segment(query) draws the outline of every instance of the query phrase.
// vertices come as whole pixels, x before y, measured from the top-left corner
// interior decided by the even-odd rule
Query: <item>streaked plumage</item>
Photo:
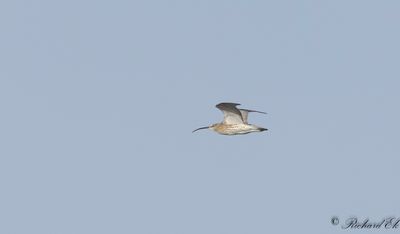
[[[253,132],[259,132],[269,130],[264,128],[254,125],[248,123],[248,113],[253,112],[261,113],[265,114],[267,113],[259,111],[244,109],[238,109],[237,106],[241,104],[235,103],[221,103],[215,106],[222,111],[224,115],[224,118],[222,123],[213,124],[207,127],[202,127],[194,130],[193,132],[203,129],[211,129],[218,133],[225,135],[230,135],[247,134]]]

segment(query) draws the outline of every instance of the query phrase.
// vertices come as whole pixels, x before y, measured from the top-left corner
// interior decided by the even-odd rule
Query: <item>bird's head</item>
[[[212,125],[204,127],[198,128],[192,131],[193,132],[195,132],[199,130],[206,129],[213,129],[214,131],[214,128],[219,124],[212,124]]]

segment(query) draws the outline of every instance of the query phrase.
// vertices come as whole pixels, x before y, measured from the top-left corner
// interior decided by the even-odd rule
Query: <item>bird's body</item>
[[[232,135],[247,134],[253,132],[259,132],[269,130],[255,125],[249,124],[247,120],[249,112],[256,112],[266,114],[265,112],[243,109],[239,109],[235,106],[241,105],[236,103],[221,103],[215,106],[224,113],[224,118],[223,122],[214,124],[210,126],[206,127],[199,128],[193,131],[194,132],[201,129],[211,129],[220,134],[225,135]]]
[[[258,132],[267,130],[254,125],[248,124],[227,124],[219,123],[215,126],[210,128],[217,132],[223,135],[232,135],[247,134],[253,132]]]

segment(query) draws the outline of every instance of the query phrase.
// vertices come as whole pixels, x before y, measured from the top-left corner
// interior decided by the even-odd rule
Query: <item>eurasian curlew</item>
[[[226,135],[230,135],[247,134],[253,132],[260,132],[268,130],[268,129],[260,127],[255,125],[249,124],[247,120],[249,112],[254,112],[266,114],[267,113],[259,111],[244,109],[240,109],[236,107],[241,104],[235,103],[221,103],[215,106],[222,111],[224,115],[224,119],[223,122],[210,125],[211,126],[203,127],[194,130],[193,132],[203,129],[211,129],[220,134]]]

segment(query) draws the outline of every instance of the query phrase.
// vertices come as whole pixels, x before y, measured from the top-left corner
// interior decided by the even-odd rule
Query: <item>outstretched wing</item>
[[[242,118],[244,123],[247,124],[248,124],[248,113],[251,112],[255,112],[264,114],[268,114],[267,113],[259,111],[253,110],[243,109],[239,109],[239,110],[241,113]]]
[[[224,118],[223,123],[226,124],[242,124],[244,123],[241,112],[236,106],[241,105],[237,103],[221,103],[215,106],[222,111],[224,115]]]

